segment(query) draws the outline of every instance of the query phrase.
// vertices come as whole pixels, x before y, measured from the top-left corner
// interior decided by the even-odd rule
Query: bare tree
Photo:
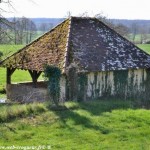
[[[101,13],[98,14],[94,16],[96,17],[96,18],[103,22],[111,28],[115,30],[117,32],[123,36],[127,36],[129,34],[129,30],[128,27],[124,26],[126,25],[120,24],[115,24],[109,19]]]
[[[0,8],[0,42],[1,44],[6,43],[11,43],[12,41],[16,44],[23,44],[24,40],[26,44],[27,44],[32,41],[34,35],[36,31],[36,25],[30,20],[24,17],[20,19],[17,19],[15,18],[11,21],[3,17],[2,14],[7,12],[7,10],[4,10],[1,6]],[[7,8],[10,8],[11,6],[11,9],[15,10],[12,5],[11,0],[0,0],[0,3],[4,5],[7,5]],[[35,1],[29,0],[32,2],[34,2]],[[13,33],[15,34],[12,34]]]
[[[114,25],[114,30],[118,32],[120,34],[125,37],[128,37],[129,32],[129,28],[126,26],[122,24],[116,24],[118,25]]]
[[[145,43],[148,37],[147,36],[148,30],[147,32],[147,28],[144,24],[143,26],[139,27],[140,40],[140,44],[141,44]]]
[[[132,22],[131,28],[132,38],[132,42],[135,43],[135,38],[138,33],[138,29],[139,27],[137,23],[135,21],[133,24]]]
[[[44,33],[49,30],[52,29],[53,25],[52,23],[41,23],[39,29],[41,31]]]
[[[27,18],[23,17],[21,18],[16,18],[18,19],[14,18],[13,20],[14,38],[14,43],[17,44],[22,44],[26,43],[26,44],[30,43],[33,39],[33,38],[36,33],[36,26],[33,21]]]
[[[10,42],[9,43],[14,40],[13,39],[13,38],[11,34],[10,35],[10,30],[12,30],[12,23],[10,22],[6,19],[1,17],[0,20],[0,44],[6,43]]]
[[[12,41],[12,37],[9,33],[9,31],[10,30],[12,30],[12,23],[4,17],[3,16],[2,14],[7,12],[7,10],[6,10],[1,7],[0,8],[0,43],[4,43],[11,42]],[[13,8],[14,9],[12,5],[11,6],[11,1],[9,0],[0,0],[0,4],[3,4],[8,6],[9,7]],[[6,29],[10,29],[9,30],[6,30]]]

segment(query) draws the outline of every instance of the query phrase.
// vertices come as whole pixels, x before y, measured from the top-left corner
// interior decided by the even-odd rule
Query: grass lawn
[[[82,102],[79,103],[75,102],[65,102],[65,110],[53,110],[47,107],[46,103],[40,104],[8,105],[0,104],[0,150],[2,146],[42,146],[46,149],[48,149],[48,145],[51,149],[76,150],[96,150],[107,149],[114,150],[118,149],[125,150],[129,149],[136,150],[142,150],[140,149],[149,150],[150,148],[150,111],[145,109],[136,108],[133,104],[133,102],[117,100],[96,100],[98,101]],[[16,70],[12,77],[12,82],[17,82],[31,80],[30,74],[26,71]],[[4,68],[0,68],[0,87],[5,86],[6,75],[6,71]],[[4,96],[5,95],[0,95],[0,98]],[[34,149],[38,149],[37,147]]]
[[[137,46],[142,49],[149,54],[150,54],[150,44],[138,44]]]
[[[140,149],[149,150],[150,148],[150,111],[145,109],[138,109],[133,107],[131,102],[115,100],[111,101],[105,100],[101,101],[97,101],[83,102],[82,103],[70,102],[64,103],[67,109],[63,110],[57,110],[53,111],[47,108],[45,104],[41,104],[38,108],[34,105],[35,111],[32,112],[32,106],[16,106],[9,106],[8,109],[5,109],[6,106],[0,106],[1,114],[18,114],[16,118],[12,117],[11,121],[6,119],[0,125],[0,146],[39,146],[41,145],[46,146],[50,146],[52,150],[58,149],[89,150],[93,149],[94,150],[109,149],[114,150],[118,149],[125,150],[129,149],[136,150],[142,150]],[[23,108],[22,115],[19,114]],[[9,111],[6,113],[4,111]]]
[[[3,55],[2,59],[7,57],[8,56],[9,56],[23,47],[23,45],[7,45],[3,44],[5,45],[0,45],[0,51],[3,52],[4,57]]]

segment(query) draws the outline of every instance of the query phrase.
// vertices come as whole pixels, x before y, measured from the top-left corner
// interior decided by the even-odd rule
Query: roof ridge
[[[71,30],[72,16],[69,18],[69,21],[68,32],[66,44],[66,48],[64,58],[64,64],[63,69],[64,67],[63,73],[67,72],[66,71],[67,61],[68,55],[69,45],[70,41],[70,37],[71,33],[70,35]]]
[[[95,17],[83,16],[72,16],[69,18],[82,19],[98,19]]]

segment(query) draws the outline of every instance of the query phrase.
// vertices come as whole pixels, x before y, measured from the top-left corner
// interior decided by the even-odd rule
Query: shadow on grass
[[[94,124],[92,121],[93,120],[89,117],[93,116],[99,116],[103,113],[106,112],[110,112],[115,109],[126,109],[133,108],[132,103],[128,101],[110,100],[111,101],[107,100],[93,100],[95,101],[82,102],[78,102],[73,104],[72,106],[66,107],[63,110],[59,109],[60,110],[56,109],[54,112],[55,114],[60,117],[60,119],[63,123],[65,126],[65,127],[69,128],[72,126],[69,126],[68,122],[70,119],[73,123],[73,125],[80,125],[86,128],[88,128],[94,130],[99,131],[103,134],[107,134],[112,131],[110,131],[106,128],[103,126]],[[84,110],[85,111],[88,112],[88,114],[84,114]],[[78,112],[82,111],[81,112],[81,113]],[[91,113],[91,116],[90,115]]]
[[[88,117],[81,115],[73,110],[71,109],[67,109],[66,107],[66,110],[60,111],[56,110],[58,111],[54,111],[56,115],[60,117],[60,119],[63,123],[64,127],[70,129],[71,131],[74,127],[75,126],[81,125],[82,126],[85,128],[91,129],[96,131],[100,131],[103,134],[108,134],[110,131],[106,128],[105,128],[102,126],[98,125],[98,126],[93,123]],[[67,122],[72,121],[72,123],[70,124]]]
[[[115,100],[111,99],[112,100],[96,100],[85,102],[83,102],[79,103],[80,108],[85,110],[89,112],[93,115],[98,115],[98,116],[105,112],[110,112],[115,109],[133,109],[137,107],[134,106],[134,102],[132,101]]]

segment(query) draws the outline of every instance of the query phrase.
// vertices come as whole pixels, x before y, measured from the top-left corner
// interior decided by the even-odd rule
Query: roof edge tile
[[[64,60],[64,66],[63,73],[67,72],[66,71],[67,63],[68,53],[70,40],[70,37],[71,33],[70,35],[71,30],[72,16],[71,18],[70,16],[69,21],[68,34],[66,44],[65,56],[63,57],[65,57]]]

